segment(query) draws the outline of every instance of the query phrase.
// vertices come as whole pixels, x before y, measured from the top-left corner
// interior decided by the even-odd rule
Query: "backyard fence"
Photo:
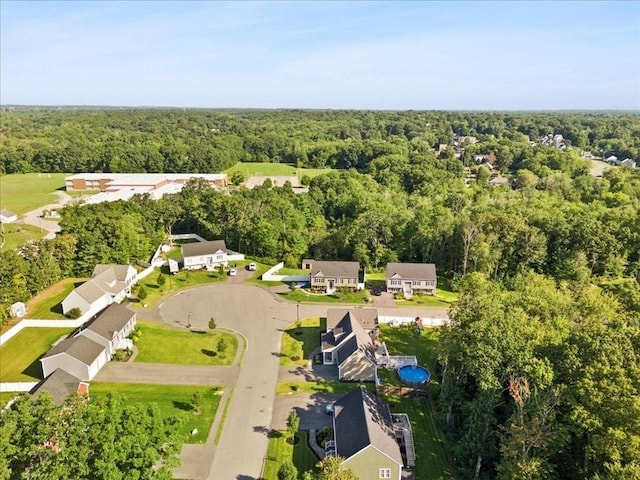
[[[32,390],[39,382],[5,382],[0,384],[0,393],[11,392],[27,392]]]
[[[387,324],[394,326],[414,323],[416,319],[416,316],[383,315],[382,315],[378,315],[378,322],[382,324]],[[428,327],[444,326],[450,323],[450,318],[434,318],[424,317],[420,316],[421,321],[423,326]]]
[[[276,265],[268,270],[262,275],[261,279],[265,281],[292,282],[310,282],[310,277],[308,274],[304,275],[275,275],[275,273],[284,267],[284,263],[281,262]]]

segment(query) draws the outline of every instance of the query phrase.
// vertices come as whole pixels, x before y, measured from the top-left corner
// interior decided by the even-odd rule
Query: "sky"
[[[493,110],[640,109],[640,1],[600,2],[538,2],[302,1],[290,2],[136,1],[42,2],[1,0],[0,5],[0,103],[4,105],[86,105],[227,108],[289,108],[419,110]]]

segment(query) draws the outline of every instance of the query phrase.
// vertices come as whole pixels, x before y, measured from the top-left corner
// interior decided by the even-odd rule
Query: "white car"
[[[257,266],[255,262],[254,264],[253,262],[248,265],[248,270],[251,271],[255,271],[257,270]]]
[[[237,273],[237,269],[234,267],[229,270],[229,276],[236,276]]]

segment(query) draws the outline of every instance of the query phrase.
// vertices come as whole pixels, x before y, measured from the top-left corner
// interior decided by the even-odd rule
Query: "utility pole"
[[[189,312],[188,315],[187,328],[191,328],[191,323],[190,321],[192,312]]]

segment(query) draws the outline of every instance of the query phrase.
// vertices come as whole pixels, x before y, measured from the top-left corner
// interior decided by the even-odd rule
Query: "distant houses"
[[[330,294],[343,289],[351,289],[356,290],[364,288],[364,284],[359,282],[360,266],[358,262],[333,261],[318,261],[310,259],[304,259],[302,262],[302,268],[310,271],[309,283],[312,290],[319,291]]]

